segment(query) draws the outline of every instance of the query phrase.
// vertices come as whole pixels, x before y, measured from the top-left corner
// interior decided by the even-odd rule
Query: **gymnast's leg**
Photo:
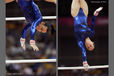
[[[35,38],[35,33],[37,25],[39,25],[41,23],[42,19],[42,17],[39,18],[39,19],[33,22],[31,27],[30,30],[30,35],[31,41],[30,39],[30,44],[34,51],[39,51],[39,49],[36,45],[35,43],[35,39],[34,36]]]
[[[29,22],[25,27],[22,32],[22,37],[20,39],[21,47],[25,50],[26,50],[25,43],[25,39],[27,32],[31,26],[31,24]]]
[[[71,13],[72,17],[78,16],[77,15],[79,11],[80,7],[80,5],[79,0],[73,0],[71,6]]]
[[[80,0],[80,6],[83,10],[86,16],[88,16],[88,6],[85,0]]]

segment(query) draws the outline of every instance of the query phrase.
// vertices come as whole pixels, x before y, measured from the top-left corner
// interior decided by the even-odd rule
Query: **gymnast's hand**
[[[33,49],[35,51],[39,51],[39,48],[36,46],[35,41],[36,40],[30,40],[30,45]]]
[[[95,10],[94,15],[94,16],[98,16],[99,12],[103,9],[103,7],[99,7],[99,8]]]
[[[87,71],[88,71],[89,66],[86,60],[85,62],[84,60],[83,64],[84,70]]]
[[[25,43],[25,39],[24,38],[20,38],[20,42],[21,46],[24,50],[26,50]]]

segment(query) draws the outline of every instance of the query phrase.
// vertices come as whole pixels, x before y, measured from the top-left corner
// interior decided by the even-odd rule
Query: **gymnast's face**
[[[86,48],[90,51],[93,51],[94,49],[94,42],[90,41],[86,41],[85,44]]]
[[[36,28],[36,30],[40,32],[45,33],[47,32],[47,27],[43,25],[45,25],[45,22],[41,22]]]

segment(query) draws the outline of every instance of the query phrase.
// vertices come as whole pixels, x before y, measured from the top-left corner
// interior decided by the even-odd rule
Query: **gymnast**
[[[26,50],[25,43],[26,38],[25,40],[25,38],[28,30],[30,29],[30,45],[33,49],[35,51],[39,51],[39,49],[36,45],[35,38],[34,39],[35,35],[36,28],[37,30],[38,31],[44,33],[48,32],[47,31],[47,26],[45,26],[45,22],[42,22],[42,15],[38,7],[34,2],[33,0],[6,0],[6,3],[13,2],[11,1],[16,1],[20,7],[23,12],[28,23],[25,27],[23,31],[22,32],[22,37],[20,39],[21,47],[25,50]],[[45,0],[43,1],[52,2],[56,4],[56,0]]]
[[[92,38],[94,35],[94,28],[96,19],[96,15],[97,17],[99,13],[103,8],[104,7],[98,7],[100,8],[96,9],[93,15],[95,16],[92,17],[92,21],[91,26],[90,28],[87,23],[88,11],[88,6],[85,0],[73,0],[71,6],[71,14],[74,19],[74,33],[77,40],[78,45],[80,48],[82,52],[83,58],[83,62],[84,70],[87,71],[88,71],[88,68],[89,66],[87,62],[86,53],[85,47],[90,51],[94,50],[94,42],[92,42],[90,38]]]

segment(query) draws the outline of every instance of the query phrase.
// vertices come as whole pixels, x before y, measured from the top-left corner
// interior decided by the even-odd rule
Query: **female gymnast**
[[[96,17],[97,15],[98,17],[99,12],[104,8],[102,7],[101,7],[95,10],[94,14],[92,15],[94,15],[92,19],[92,23],[90,29],[87,24],[88,10],[88,6],[85,0],[74,0],[72,1],[71,10],[71,14],[74,19],[74,30],[75,36],[77,40],[78,45],[80,48],[82,52],[83,58],[83,62],[84,70],[87,71],[88,71],[88,68],[89,66],[87,62],[86,56],[86,52],[85,47],[90,51],[92,51],[94,48],[94,42],[92,42],[90,38],[94,36],[94,28]]]
[[[20,7],[23,12],[28,23],[25,27],[23,31],[22,32],[22,37],[20,39],[21,47],[25,50],[26,50],[25,43],[26,38],[25,40],[25,38],[28,30],[30,29],[30,44],[34,51],[39,51],[38,47],[36,46],[35,37],[34,39],[36,28],[39,32],[46,33],[47,31],[47,27],[43,25],[45,25],[44,21],[43,23],[42,20],[42,15],[38,7],[34,2],[33,0],[6,0],[6,3],[13,2],[11,1],[16,1]],[[46,1],[56,3],[56,0],[43,0]]]

